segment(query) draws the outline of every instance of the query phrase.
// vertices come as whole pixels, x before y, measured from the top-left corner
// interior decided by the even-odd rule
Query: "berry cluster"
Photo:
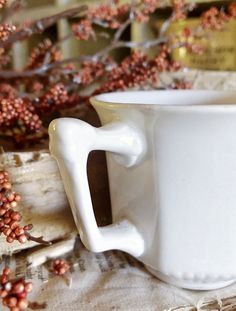
[[[0,67],[1,69],[5,67],[6,65],[10,64],[11,58],[11,57],[7,52],[5,49],[1,48],[0,49]]]
[[[32,139],[43,136],[44,132],[42,124],[42,115],[48,113],[58,110],[64,107],[68,107],[74,104],[73,100],[68,93],[66,86],[62,83],[57,83],[52,85],[42,94],[40,94],[44,86],[42,83],[33,81],[31,85],[39,96],[32,99],[28,97],[19,97],[15,89],[10,84],[4,83],[0,83],[0,133],[9,137],[13,137],[16,143],[23,143],[28,139]],[[96,74],[100,72],[97,70]]]
[[[176,71],[180,69],[180,63],[171,60],[170,54],[170,50],[167,45],[163,45],[160,50],[158,54],[153,58],[149,58],[143,53],[139,51],[135,51],[129,56],[122,61],[120,65],[111,70],[107,77],[107,82],[97,91],[97,93],[114,91],[118,89],[123,90],[135,87],[139,87],[145,84],[150,83],[155,86],[158,78],[158,73],[165,71]]]
[[[76,38],[80,40],[87,40],[91,37],[95,35],[95,33],[92,27],[92,24],[90,20],[86,19],[82,20],[78,23],[74,23],[72,26],[72,30]]]
[[[8,0],[0,0],[0,9],[4,7],[6,5],[7,1]]]
[[[27,295],[31,292],[33,288],[33,284],[30,282],[26,282],[23,278],[19,279],[13,280],[10,279],[10,274],[11,272],[9,268],[5,268],[0,276],[0,296],[2,299],[2,303],[10,309],[10,311],[22,311],[27,309],[28,305]]]
[[[185,46],[188,52],[202,54],[204,47],[192,39],[204,37],[206,29],[215,30],[221,29],[226,23],[236,17],[236,1],[231,1],[224,7],[214,7],[204,12],[201,18],[201,25],[192,29],[185,27],[181,34],[166,34],[164,30],[160,32],[159,37],[141,42],[126,40],[130,25],[134,22],[146,22],[158,7],[163,7],[160,0],[136,0],[125,3],[120,0],[111,0],[96,6],[91,6],[87,11],[82,7],[66,10],[54,15],[34,21],[26,21],[16,26],[5,22],[4,15],[11,16],[20,8],[19,1],[12,1],[3,14],[3,18],[0,26],[0,135],[12,138],[17,145],[22,147],[26,143],[33,143],[47,136],[46,126],[53,116],[52,112],[60,111],[78,104],[85,105],[91,95],[130,88],[142,88],[146,83],[155,87],[161,71],[171,72],[181,68],[180,64],[172,60],[171,53],[175,48]],[[55,24],[62,18],[70,18],[78,16],[75,24],[72,20],[72,32],[54,43],[47,39],[34,47],[25,67],[20,70],[15,70],[13,65],[10,51],[14,43],[44,32],[48,28]],[[107,45],[94,53],[71,58],[62,58],[62,44],[72,36],[80,40],[96,39],[101,36],[107,38]],[[172,7],[172,13],[164,28],[176,20],[184,20],[195,6],[194,1],[178,0],[170,0]],[[115,58],[112,51],[131,48],[133,52],[126,58]],[[152,47],[157,47],[158,54],[150,59],[148,51]],[[6,5],[7,0],[0,0],[0,9]],[[186,87],[185,82],[177,85],[177,87]],[[142,48],[142,53],[137,50]]]
[[[171,89],[191,89],[193,87],[191,83],[187,81],[179,81],[178,80],[174,81],[171,85]]]
[[[72,25],[72,29],[74,33],[76,38],[83,40],[88,40],[91,36],[95,36],[95,33],[92,27],[94,23],[105,28],[116,29],[122,26],[129,12],[132,10],[134,19],[139,22],[144,22],[149,20],[150,14],[156,10],[159,5],[159,1],[153,0],[143,0],[133,4],[120,4],[119,6],[119,1],[114,1],[109,4],[103,4],[96,7],[88,11],[87,17],[79,22]]]
[[[16,31],[16,27],[15,25],[7,24],[3,24],[1,25],[0,26],[0,40],[3,41],[7,41],[9,37],[12,33]]]
[[[15,98],[17,93],[16,94],[16,89],[11,85],[7,83],[0,83],[0,100],[1,100],[5,98],[13,99]]]
[[[64,275],[68,270],[69,272],[70,267],[69,263],[66,260],[62,259],[57,259],[53,261],[52,269],[52,273],[56,275]]]
[[[140,52],[134,51],[131,55],[127,57],[122,61],[120,65],[113,68],[108,75],[106,83],[100,88],[99,93],[104,92],[108,92],[119,89],[124,90],[128,88],[131,88],[137,85],[142,85],[145,80],[146,82],[148,78],[148,74],[147,70],[148,66],[147,60],[147,56]]]
[[[59,50],[53,47],[51,40],[47,39],[46,39],[33,49],[29,58],[28,63],[26,68],[29,69],[33,69],[42,66],[46,56],[45,56],[47,53],[47,63],[50,63],[58,61],[61,59],[61,54]]]
[[[87,40],[91,37],[95,37],[95,32],[93,29],[93,24],[102,26],[106,28],[117,29],[122,25],[124,21],[126,16],[130,9],[130,5],[126,4],[118,5],[119,0],[115,2],[117,3],[111,4],[102,4],[93,8],[89,10],[87,16],[78,23],[74,23],[72,26],[72,30],[76,38],[82,40]],[[144,0],[149,1],[151,0]]]
[[[88,85],[90,84],[97,79],[101,77],[104,73],[106,64],[105,64],[102,62],[85,61],[82,65],[80,70],[76,75],[75,73],[73,81],[78,84],[84,85]]]
[[[226,22],[227,23],[231,19],[236,17],[236,2],[234,1],[228,5],[227,12],[222,9],[218,9],[217,7],[212,7],[201,15],[201,23],[204,29],[219,30],[223,28]]]
[[[183,20],[187,17],[187,13],[185,0],[172,0],[173,12],[173,20]]]
[[[34,101],[34,106],[35,108],[38,112],[40,114],[43,112],[51,112],[57,109],[58,109],[58,107],[62,108],[64,106],[69,103],[69,96],[64,84],[60,83],[59,83],[52,86],[46,91],[44,95]]]
[[[134,15],[137,22],[146,22],[149,20],[150,14],[152,14],[160,5],[159,1],[153,0],[144,0],[140,2],[140,3],[134,11]]]
[[[228,10],[230,16],[235,18],[236,16],[236,2],[232,2],[230,5],[229,3]]]
[[[102,4],[88,11],[87,18],[88,19],[92,21],[96,24],[102,25],[106,27],[108,27],[112,29],[116,29],[120,27],[120,26],[123,22],[125,17],[129,10],[130,6],[127,4],[118,5],[118,0],[116,5],[110,4]]]
[[[173,61],[171,57],[171,49],[168,45],[164,44],[163,44],[160,49],[159,53],[156,55],[151,63],[154,68],[156,68],[156,74],[159,72],[169,71],[172,72],[176,71],[180,69],[181,69],[181,64],[177,61]]]
[[[7,127],[9,130],[15,127],[17,127],[19,131],[23,133],[26,132],[30,132],[39,130],[42,124],[41,120],[40,120],[38,115],[34,112],[34,108],[32,104],[28,98],[22,98],[19,97],[15,98],[6,98],[0,99],[0,130],[4,131]]]
[[[9,174],[5,171],[0,171],[0,233],[2,233],[6,236],[6,240],[9,244],[16,240],[21,243],[25,243],[29,238],[27,234],[27,231],[32,229],[33,225],[20,226],[20,222],[22,217],[20,213],[14,210],[17,207],[18,203],[21,199],[20,195],[13,191],[12,190],[12,186],[9,178]]]

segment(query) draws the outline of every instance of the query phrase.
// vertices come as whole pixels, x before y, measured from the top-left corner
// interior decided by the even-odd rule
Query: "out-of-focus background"
[[[226,24],[223,30],[213,31],[210,38],[198,39],[205,49],[203,55],[196,55],[189,53],[185,47],[180,48],[174,52],[173,57],[181,62],[190,68],[217,70],[236,70],[236,21],[235,19]],[[25,9],[18,13],[15,17],[16,20],[22,22],[37,19],[61,12],[62,10],[85,4],[89,6],[94,6],[100,3],[105,3],[108,1],[93,0],[27,0]],[[60,20],[57,25],[46,30],[43,35],[35,36],[30,40],[17,43],[14,48],[14,58],[15,68],[19,69],[23,68],[26,63],[30,49],[36,42],[42,40],[42,37],[49,37],[54,41],[65,36],[71,32],[71,24],[76,21],[76,17],[69,20]],[[170,1],[166,0],[161,0],[161,8],[157,10],[148,23],[133,23],[129,29],[125,34],[125,37],[137,41],[154,38],[157,34],[163,21],[170,15]],[[202,12],[213,6],[220,8],[228,4],[233,1],[224,1],[198,0],[192,1],[188,0],[185,2],[198,5],[190,15],[187,20],[173,22],[167,32],[180,33],[186,27],[194,27],[199,21],[199,17]],[[72,57],[81,54],[92,53],[106,45],[109,39],[101,38],[97,41],[90,40],[85,42],[72,38],[64,42],[62,50],[64,57]],[[123,57],[120,53],[116,56],[119,58]],[[131,1],[120,1],[121,4]]]

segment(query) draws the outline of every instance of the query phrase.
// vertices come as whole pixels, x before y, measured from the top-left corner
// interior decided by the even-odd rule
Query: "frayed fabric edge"
[[[205,297],[201,299],[194,305],[183,305],[176,307],[162,310],[165,311],[232,311],[236,310],[236,295],[232,296],[226,297],[225,298],[213,297]]]

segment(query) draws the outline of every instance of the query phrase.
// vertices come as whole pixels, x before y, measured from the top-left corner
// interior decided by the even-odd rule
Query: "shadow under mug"
[[[236,92],[185,90],[181,91],[152,91],[120,92],[98,95],[90,100],[101,120],[102,127],[96,128],[82,121],[71,118],[63,118],[52,121],[49,127],[51,153],[57,160],[65,189],[81,239],[88,249],[98,252],[114,249],[125,251],[144,263],[148,270],[160,279],[184,288],[202,290],[220,288],[235,282],[236,276]],[[113,225],[98,227],[94,216],[87,176],[87,160],[90,150],[106,150],[107,161],[113,220]]]

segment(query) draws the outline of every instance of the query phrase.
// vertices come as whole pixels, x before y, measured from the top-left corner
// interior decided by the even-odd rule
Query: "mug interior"
[[[154,105],[175,106],[204,105],[236,105],[236,91],[218,91],[214,90],[210,91],[206,90],[156,90],[154,91],[128,91],[118,92],[104,93],[96,96],[91,99],[91,102],[95,104],[109,104],[142,105]]]

